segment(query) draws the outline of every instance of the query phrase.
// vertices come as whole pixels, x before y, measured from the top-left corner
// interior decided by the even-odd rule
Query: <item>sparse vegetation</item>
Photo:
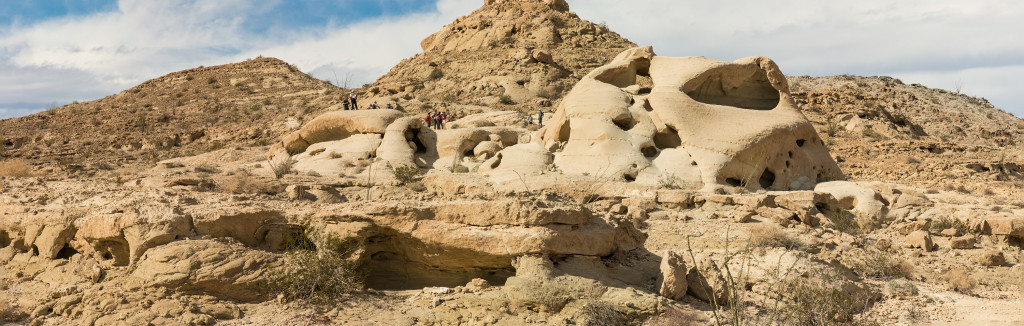
[[[15,159],[11,160],[0,161],[0,177],[16,177],[14,178],[30,177],[34,176],[31,165],[28,164],[25,160],[19,159]]]
[[[751,245],[759,247],[779,247],[798,250],[804,247],[804,243],[800,239],[786,233],[784,229],[776,224],[770,223],[761,223],[750,228],[750,239]]]
[[[413,183],[418,181],[423,173],[421,169],[415,166],[411,165],[407,165],[403,166],[400,166],[394,169],[394,177],[403,185],[409,185]]]
[[[948,270],[940,276],[940,280],[942,281],[953,290],[962,293],[969,294],[977,284],[977,282],[964,267],[958,267]]]
[[[853,287],[844,287],[842,281],[837,281],[843,277],[835,270],[824,268],[820,268],[812,271],[805,276],[796,275],[786,280],[780,293],[785,303],[781,309],[781,317],[776,322],[783,325],[857,325],[866,324],[865,321],[857,319],[857,315],[868,307],[874,300],[869,290]]]
[[[832,227],[839,231],[850,234],[859,234],[862,232],[862,228],[855,214],[845,210],[835,210],[831,211],[823,212],[826,217],[832,223]]]
[[[321,305],[334,305],[345,300],[355,293],[363,290],[365,277],[362,264],[354,257],[361,245],[356,238],[341,239],[309,225],[289,235],[286,245],[287,252],[282,264],[271,269],[263,281],[264,287],[271,296],[281,295],[287,300],[298,300]]]
[[[282,177],[287,174],[292,173],[294,165],[297,161],[290,157],[288,157],[276,162],[272,159],[268,159],[267,163],[270,168],[274,174],[276,178],[280,179]]]
[[[509,105],[513,105],[516,103],[515,102],[511,97],[511,96],[503,94],[504,95],[499,96],[499,102],[502,104]]]
[[[897,278],[892,280],[891,280],[886,283],[886,288],[890,295],[903,296],[913,296],[918,294],[919,290],[913,282],[905,278]]]
[[[952,228],[957,230],[959,234],[964,234],[973,233],[967,223],[959,219],[947,216],[943,216],[936,219],[932,220],[930,227],[931,231],[936,233],[948,229]]]
[[[866,278],[883,279],[900,278],[909,278],[913,276],[914,270],[914,265],[904,259],[897,254],[889,251],[873,249],[865,249],[861,260],[855,263],[856,267],[855,272]]]

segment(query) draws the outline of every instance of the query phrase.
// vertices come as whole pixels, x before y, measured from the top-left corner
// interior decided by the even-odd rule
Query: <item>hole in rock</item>
[[[788,169],[791,165],[790,161],[786,161],[785,164]]]
[[[788,153],[788,157],[791,158],[793,157],[793,152],[791,151],[789,152]]]
[[[732,178],[726,178],[725,182],[729,185],[734,187],[738,187],[742,185],[742,183],[740,179]]]
[[[658,150],[655,146],[647,146],[640,150],[644,156],[648,158],[651,158],[657,155],[659,151]]]
[[[474,157],[474,151],[471,149],[464,151],[462,156],[467,157]]]
[[[652,88],[648,87],[641,87],[639,91],[639,94],[649,94],[652,92]]]
[[[32,245],[30,249],[32,257],[33,256],[37,256],[39,255],[39,251],[37,246],[36,245]]]
[[[681,139],[675,129],[671,127],[667,127],[664,131],[660,131],[655,134],[653,138],[656,147],[660,149],[673,148],[678,148],[681,144]]]
[[[765,71],[755,66],[726,67],[710,70],[688,82],[682,88],[685,93],[696,101],[707,104],[728,106],[756,110],[770,110],[778,106],[780,100],[779,93],[771,84]]]
[[[762,188],[766,189],[770,187],[774,184],[776,177],[774,173],[770,170],[766,168],[763,172],[759,179],[759,183]]]
[[[381,242],[372,243],[367,242],[365,249],[369,255],[365,265],[367,274],[366,284],[370,289],[387,290],[402,290],[421,289],[427,287],[454,287],[464,285],[476,277],[487,280],[490,284],[499,286],[504,284],[507,278],[515,275],[515,270],[511,265],[511,257],[500,257],[466,249],[447,248],[426,244],[421,241],[402,235],[382,235],[374,237]]]
[[[405,131],[404,135],[407,141],[413,142],[416,147],[414,152],[422,154],[427,152],[427,148],[420,139],[420,128],[410,128]]]
[[[635,181],[636,177],[634,174],[630,173],[626,173],[622,175],[626,182],[631,182]]]
[[[693,161],[689,164],[692,166],[698,166],[698,163],[695,161]]]
[[[630,114],[626,113],[616,118],[612,121],[616,126],[623,130],[629,130],[634,126],[634,122]]]
[[[11,245],[12,242],[9,236],[6,231],[0,231],[0,248],[4,248]]]
[[[569,120],[565,120],[567,121],[564,121],[559,130],[558,141],[561,142],[566,142],[569,140],[571,131],[570,124]]]
[[[94,245],[95,250],[100,253],[104,260],[114,259],[114,266],[127,266],[129,263],[129,251],[126,242],[107,240]]]
[[[66,243],[58,252],[55,258],[58,259],[69,259],[76,254],[80,253],[79,252]]]
[[[797,146],[800,147],[804,146],[806,140],[802,139],[797,139],[796,142]]]
[[[108,260],[113,259],[113,255],[109,252],[104,252],[101,256],[103,260]]]

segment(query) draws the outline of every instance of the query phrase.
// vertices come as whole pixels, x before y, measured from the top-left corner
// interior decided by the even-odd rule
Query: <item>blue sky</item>
[[[450,22],[484,5],[482,0],[12,0],[0,5],[0,118],[26,115],[58,105],[101,98],[153,78],[182,69],[236,62],[261,55],[282,58],[319,79],[350,78],[353,86],[371,82],[401,60],[420,52],[419,41]],[[771,56],[788,75],[886,75],[936,88],[953,89],[959,82],[967,94],[986,98],[1005,111],[1024,117],[1024,92],[1020,92],[1024,65],[1024,1],[994,0],[865,0],[857,1],[783,0],[775,1],[745,0],[702,1],[684,0],[568,0],[572,9],[584,19],[605,23],[613,30],[641,45],[653,45],[660,56],[704,56],[727,61],[754,55]]]

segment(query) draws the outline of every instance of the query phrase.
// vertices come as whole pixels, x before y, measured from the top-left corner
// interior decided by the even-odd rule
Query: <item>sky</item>
[[[184,69],[237,62],[263,55],[280,58],[317,78],[334,81],[350,79],[350,86],[372,82],[401,60],[420,52],[420,41],[443,26],[483,5],[483,0],[4,0],[0,10],[0,119],[21,116],[77,101],[90,101],[114,94],[147,80]],[[733,0],[711,1],[673,0],[569,0],[570,6],[580,17],[606,26],[639,45],[652,45],[659,56],[701,56],[728,61],[755,55],[771,57],[787,75],[825,76],[847,74],[870,76],[883,75],[951,91],[960,85],[963,93],[984,98],[1005,111],[1024,118],[1024,93],[1021,88],[1024,74],[1024,0],[872,0],[850,1],[795,0]]]

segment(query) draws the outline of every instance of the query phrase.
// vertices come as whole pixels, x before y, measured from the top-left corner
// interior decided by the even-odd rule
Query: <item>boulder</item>
[[[532,57],[537,61],[542,63],[549,64],[553,63],[553,59],[551,55],[548,51],[540,49],[537,49],[532,52]]]
[[[909,222],[897,225],[894,227],[896,231],[902,235],[908,235],[916,231],[925,231],[927,232],[930,228],[931,224],[931,220],[919,220],[917,221]]]
[[[975,247],[976,241],[975,237],[970,235],[965,235],[965,236],[953,238],[950,243],[950,247],[953,249],[971,249]]]
[[[244,301],[254,301],[262,298],[258,284],[261,278],[266,272],[266,266],[274,260],[273,254],[257,250],[249,250],[240,246],[209,240],[186,240],[175,242],[149,250],[139,261],[131,275],[135,283],[142,285],[166,287],[178,291],[194,291]]]
[[[662,259],[660,265],[660,274],[658,278],[659,288],[659,294],[667,298],[675,300],[681,300],[686,294],[688,289],[687,276],[688,271],[685,265],[685,261],[679,253],[672,251],[668,251],[662,254]]]
[[[905,240],[908,247],[913,248],[920,248],[929,251],[933,250],[934,245],[932,241],[931,237],[927,231],[919,230],[911,233],[907,236]]]
[[[708,257],[698,258],[698,262],[694,263],[687,273],[687,293],[701,300],[711,303],[720,307],[727,306],[728,302],[728,292],[727,283],[724,276],[716,263]]]

